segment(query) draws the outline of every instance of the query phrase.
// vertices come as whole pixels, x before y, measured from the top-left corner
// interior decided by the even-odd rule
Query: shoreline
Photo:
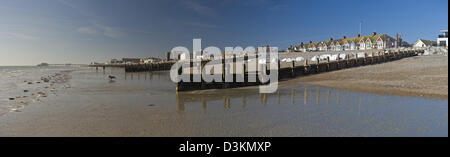
[[[386,95],[405,96],[419,97],[439,99],[448,99],[448,57],[441,55],[434,55],[430,56],[416,56],[411,58],[407,58],[392,62],[386,63],[353,68],[313,75],[298,78],[286,81],[286,83],[303,83],[328,87],[344,90],[373,93]]]

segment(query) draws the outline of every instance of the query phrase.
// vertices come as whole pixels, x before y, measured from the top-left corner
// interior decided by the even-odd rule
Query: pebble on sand
[[[15,100],[15,98],[9,98],[9,100]]]
[[[29,90],[24,90],[24,92],[29,92]]]

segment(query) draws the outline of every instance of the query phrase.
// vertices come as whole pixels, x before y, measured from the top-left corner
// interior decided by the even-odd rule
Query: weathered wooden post
[[[380,58],[381,55],[381,52],[379,51],[377,51],[377,61],[378,63],[381,62],[380,60],[381,56]]]
[[[371,64],[374,64],[374,58],[375,60],[374,52],[371,52]]]
[[[256,64],[256,68],[255,66],[256,72],[255,70],[257,80],[259,77],[258,73],[259,69],[259,58],[258,60],[259,55],[257,54],[255,55],[256,59],[255,57]]]
[[[364,52],[363,57],[363,65],[367,64],[367,58],[368,54]]]
[[[387,53],[386,61],[390,61],[391,57],[391,51],[389,50],[387,50],[388,54]]]
[[[295,62],[296,61],[292,60],[291,67],[291,77],[295,77]]]
[[[226,66],[225,61],[225,53],[223,53],[222,58],[222,62],[221,60],[222,64],[222,81],[224,85],[226,84],[225,81],[225,75],[226,71],[225,70],[226,67],[225,64]]]
[[[281,69],[281,61],[278,59],[277,58],[278,69]]]
[[[393,58],[396,59],[397,59],[398,55],[395,50],[393,53]]]
[[[330,71],[330,58],[331,57],[327,56],[326,70],[326,71]]]
[[[336,69],[340,69],[340,53],[338,53],[337,56],[336,60],[337,58],[337,65]]]
[[[345,68],[349,67],[350,61],[350,54],[346,54],[346,63],[344,68]]]
[[[247,72],[248,64],[248,56],[246,53],[244,56],[243,70],[244,76],[244,85],[247,81],[248,83],[248,76]]]
[[[189,59],[189,63],[190,69],[189,70],[190,82],[193,82],[193,77],[194,79],[193,74],[193,58],[192,60],[193,56],[192,55],[190,61]],[[159,68],[159,63],[158,65],[158,70]]]
[[[316,73],[320,73],[320,60],[318,57],[316,60]]]
[[[309,72],[308,59],[306,58],[305,57],[304,66],[304,74],[310,73]]]
[[[233,75],[232,73],[233,77],[233,81],[231,82],[237,82],[236,79],[237,81],[236,77],[237,71],[237,67],[236,63],[237,59],[236,58],[236,54],[233,54],[233,64],[232,62],[233,68]]]

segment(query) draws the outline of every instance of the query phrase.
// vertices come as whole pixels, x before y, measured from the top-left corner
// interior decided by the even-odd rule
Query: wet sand
[[[356,86],[353,81],[357,80],[362,85],[369,83],[373,86],[385,86],[395,88],[411,86],[432,91],[440,86],[446,90],[448,86],[447,80],[448,61],[447,57],[437,56],[423,56],[410,58],[392,62],[309,76],[288,81],[281,82],[276,93],[260,95],[258,86],[233,89],[195,91],[189,92],[176,92],[174,83],[170,81],[169,72],[160,72],[124,73],[123,69],[109,68],[105,71],[91,68],[80,68],[72,72],[67,72],[67,78],[62,82],[61,87],[69,86],[71,88],[62,88],[35,102],[27,104],[15,111],[0,115],[0,136],[75,136],[114,136],[123,137],[146,136],[154,137],[163,136],[173,137],[186,136],[190,137],[241,136],[256,137],[279,136],[284,137],[315,136],[324,137],[383,136],[393,137],[448,136],[448,99],[431,99],[423,97],[394,96],[385,91],[379,91],[385,95],[325,87],[322,83],[332,80],[340,85],[349,82]],[[109,81],[108,75],[118,76],[115,81]],[[37,75],[31,80],[39,80],[42,75]],[[13,107],[16,101],[8,101]],[[28,88],[28,84],[20,82]],[[420,80],[427,83],[419,84]],[[414,69],[422,73],[415,73]]]
[[[287,81],[284,83],[305,83],[324,86],[331,87],[343,90],[349,90],[374,93],[401,96],[414,96],[430,98],[443,98],[448,99],[448,56],[438,55],[434,55],[430,56],[418,56],[381,64],[358,67],[303,77]]]
[[[72,88],[58,91],[56,95],[50,95],[38,102],[28,104],[18,112],[13,112],[0,116],[0,136],[72,136],[76,137],[85,136],[116,136],[121,137],[148,136],[153,137],[164,136],[173,137],[186,136],[190,137],[241,136],[257,137],[278,136],[286,137],[311,136],[339,137],[360,136],[400,136],[404,137],[419,136],[448,136],[448,99],[439,100],[416,97],[402,97],[340,90],[326,87],[296,83],[280,84],[279,89],[276,93],[268,94],[260,94],[258,87],[248,87],[235,89],[209,90],[177,93],[174,89],[175,85],[170,81],[168,72],[138,73],[125,74],[121,69],[116,70],[112,69],[105,71],[90,69],[81,69],[71,73],[68,82]],[[108,75],[116,75],[118,79],[114,82],[108,82]]]

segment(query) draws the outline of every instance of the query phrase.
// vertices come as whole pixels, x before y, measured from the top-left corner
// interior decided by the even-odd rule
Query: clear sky
[[[207,46],[217,46],[223,50],[225,46],[257,46],[268,45],[277,46],[283,49],[301,42],[327,40],[331,37],[340,38],[344,35],[348,37],[356,36],[359,31],[359,22],[363,21],[363,35],[367,35],[374,31],[394,36],[396,32],[403,34],[403,38],[408,42],[413,43],[419,38],[435,40],[442,29],[448,29],[448,0],[377,0],[373,1],[365,0],[0,0],[0,65],[34,65],[41,62],[56,63],[89,63],[93,61],[103,62],[113,58],[132,57],[145,57],[152,56],[161,57],[175,46],[185,46],[192,50],[192,38],[201,38],[203,49]]]

